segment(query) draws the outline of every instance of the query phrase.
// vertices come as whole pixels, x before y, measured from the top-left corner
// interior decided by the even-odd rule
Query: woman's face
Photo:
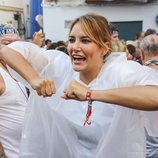
[[[106,51],[102,48],[101,48],[90,39],[83,31],[80,25],[79,24],[75,24],[71,32],[70,31],[68,46],[68,51],[72,62],[73,68],[75,71],[82,72],[90,72],[97,71],[103,64],[103,56],[104,56]]]

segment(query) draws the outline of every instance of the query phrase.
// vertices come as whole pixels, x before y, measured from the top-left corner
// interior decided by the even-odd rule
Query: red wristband
[[[93,91],[89,89],[86,94],[86,98],[88,101],[93,100],[91,98],[92,92]]]
[[[84,127],[87,123],[87,125],[91,125],[91,122],[89,122],[90,117],[92,114],[92,99],[91,98],[92,90],[88,90],[86,96],[87,101],[88,99],[88,107],[87,111],[86,118],[83,125]]]

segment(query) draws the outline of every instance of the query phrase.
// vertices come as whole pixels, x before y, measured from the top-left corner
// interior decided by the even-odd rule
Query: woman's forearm
[[[31,82],[34,78],[38,78],[39,76],[37,72],[31,67],[23,56],[14,50],[10,48],[6,47],[4,47],[1,49],[1,53],[3,58],[9,67],[10,66],[12,68],[21,75],[24,79],[30,83],[31,83]]]
[[[156,86],[135,86],[137,87],[122,88],[107,90],[93,91],[92,94],[92,99],[95,100],[113,104],[118,104],[122,106],[140,110],[150,111],[154,110],[158,110],[158,87]]]
[[[4,60],[6,61],[7,65],[8,65],[12,68],[19,74],[31,85],[33,89],[35,89],[38,94],[39,95],[46,96],[50,96],[55,93],[56,89],[53,81],[48,79],[44,79],[41,77],[39,75],[27,61],[21,54],[12,49],[7,47],[3,47],[1,50],[1,53]],[[38,61],[33,61],[36,62]]]

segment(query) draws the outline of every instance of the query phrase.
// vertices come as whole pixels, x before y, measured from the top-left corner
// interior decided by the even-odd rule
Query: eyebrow
[[[79,37],[83,39],[84,38],[90,38],[87,36],[83,36]],[[76,36],[70,35],[69,38],[74,38]]]

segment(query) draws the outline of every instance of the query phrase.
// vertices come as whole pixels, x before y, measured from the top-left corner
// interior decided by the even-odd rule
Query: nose
[[[81,41],[75,41],[73,44],[73,50],[80,50],[81,49],[80,42]]]

